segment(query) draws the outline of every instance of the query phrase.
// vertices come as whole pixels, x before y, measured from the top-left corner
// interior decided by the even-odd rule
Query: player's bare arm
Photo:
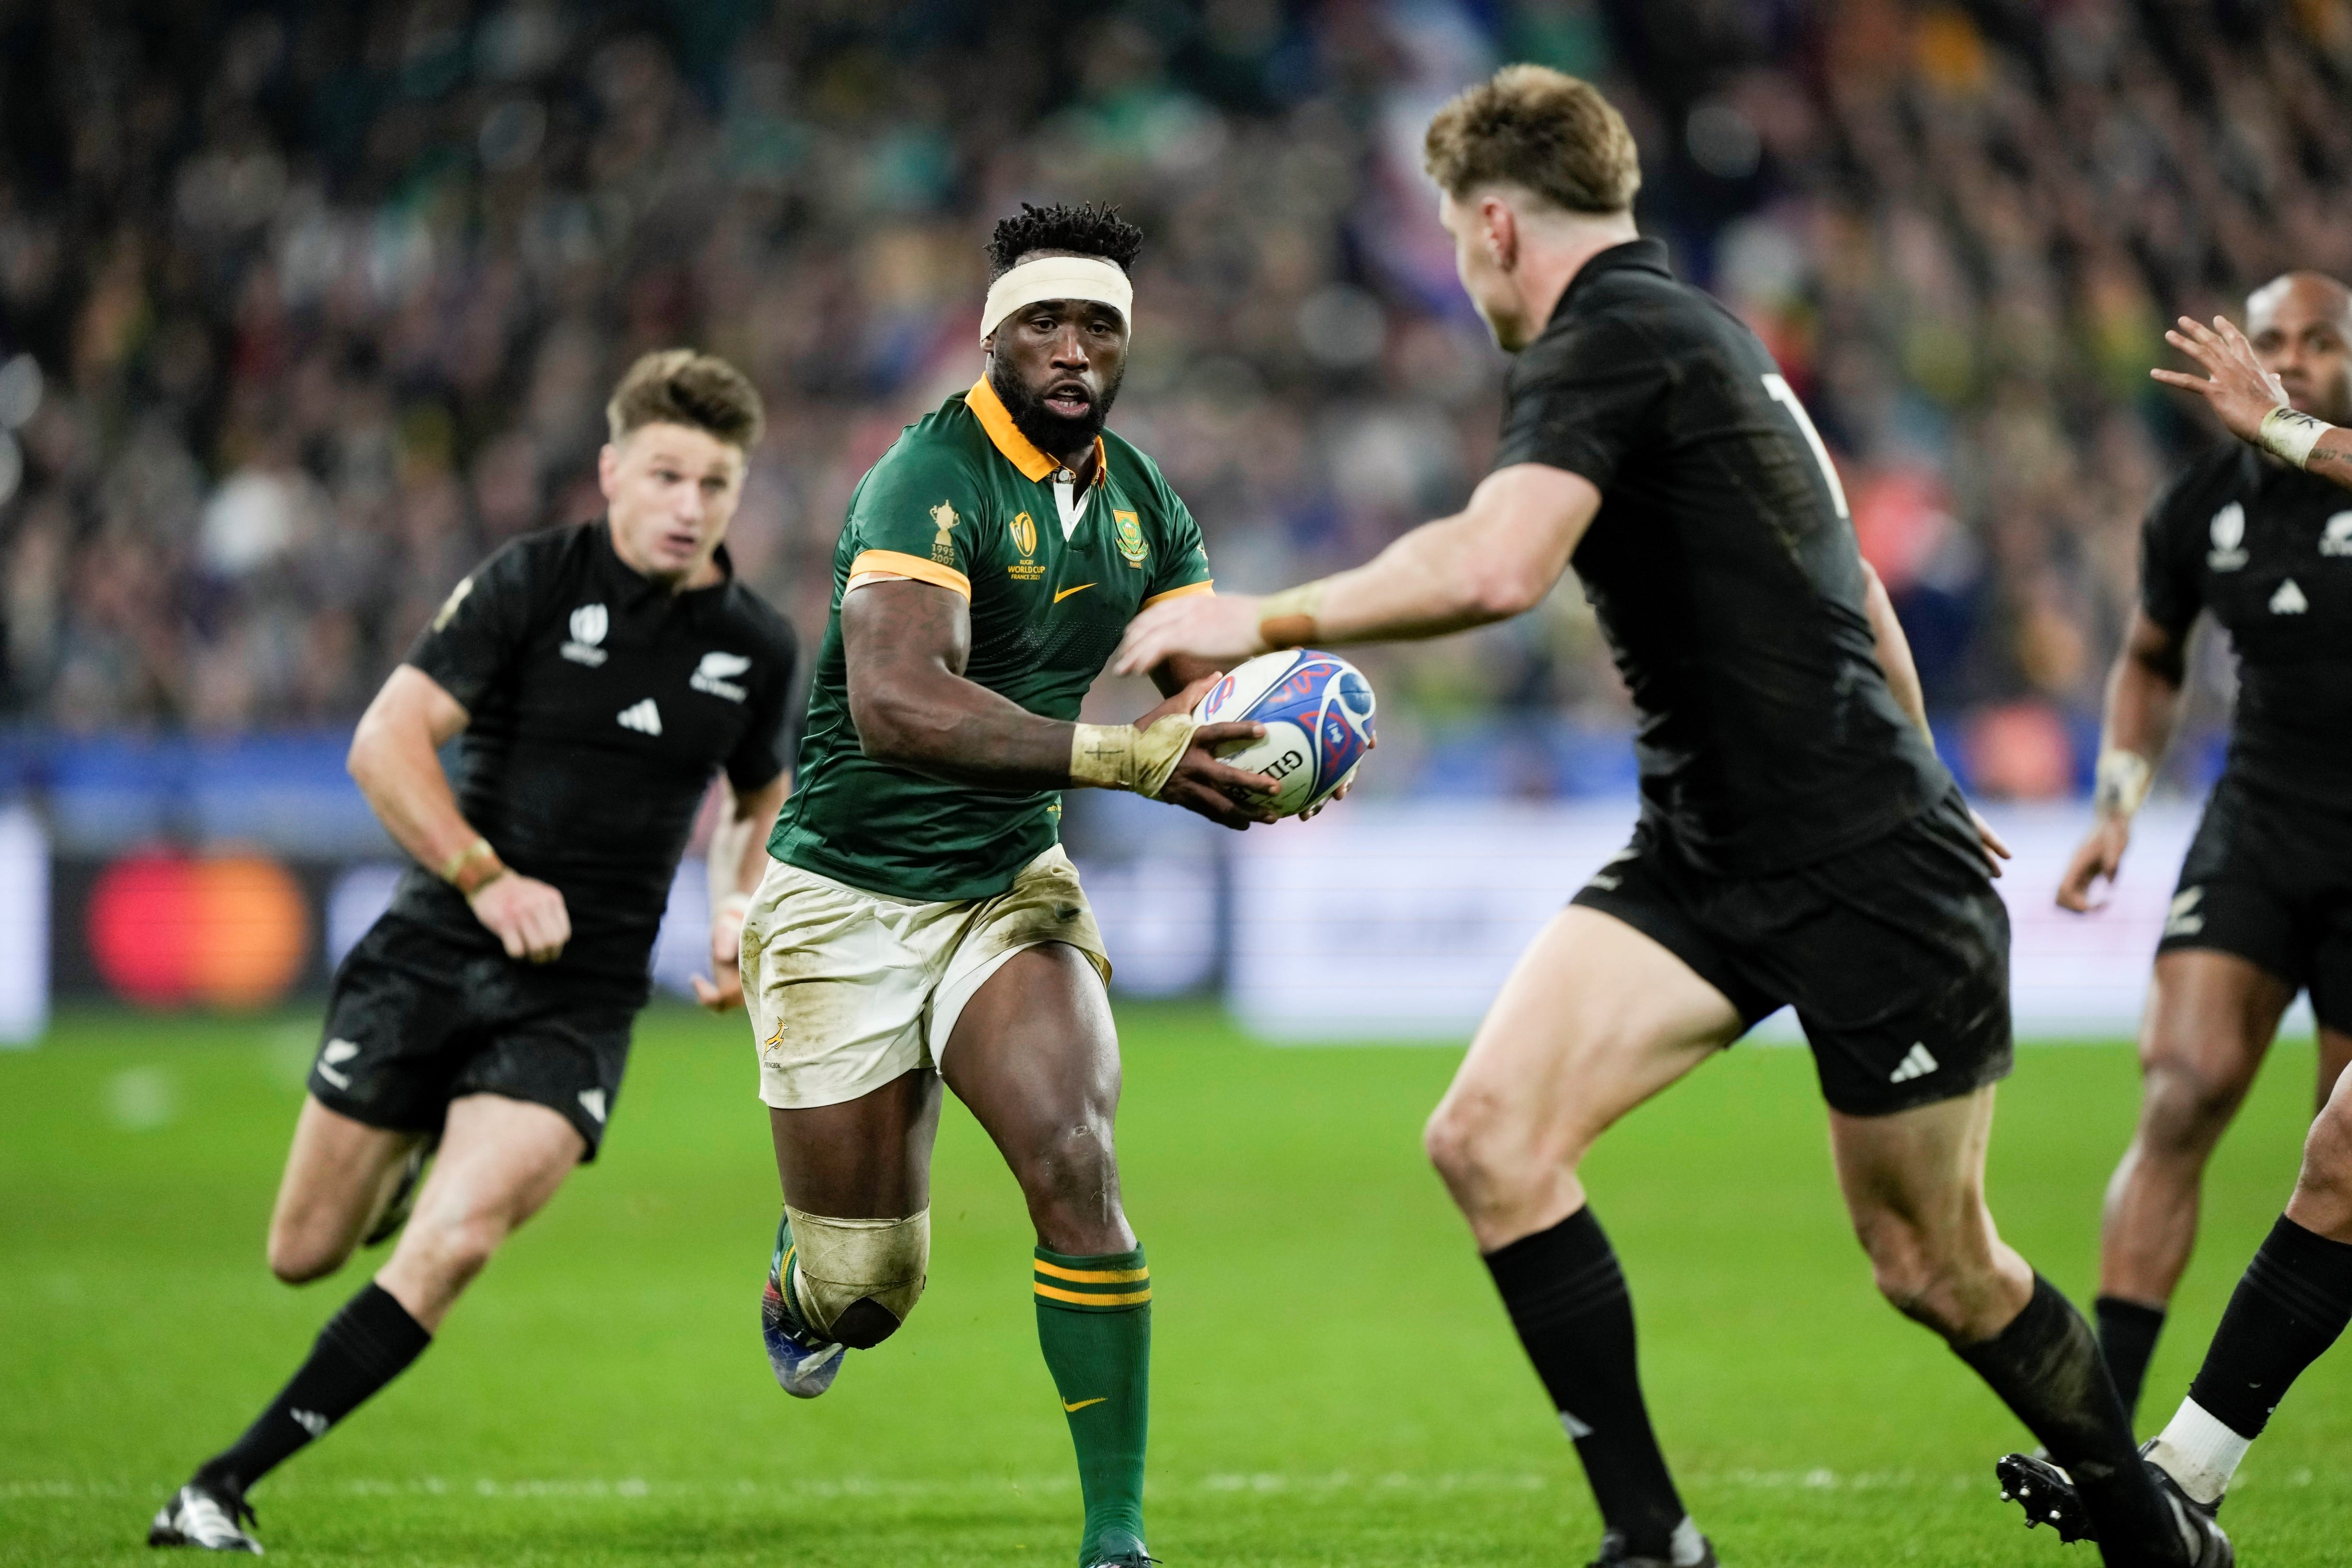
[[[559,956],[571,935],[571,921],[560,890],[507,868],[488,843],[461,815],[437,752],[467,726],[468,713],[438,683],[415,667],[403,664],[387,680],[358,723],[347,760],[348,769],[386,829],[420,864],[460,889],[482,924],[499,937],[510,958],[545,963]]]
[[[2205,369],[2207,376],[2162,368],[2150,370],[2154,380],[2204,396],[2217,417],[2233,436],[2289,463],[2352,489],[2352,429],[2297,406],[2281,375],[2266,370],[2253,342],[2225,317],[2216,316],[2210,329],[2183,315],[2166,340]],[[2346,353],[2343,334],[2339,330],[2322,352]]]
[[[726,804],[713,830],[707,860],[707,882],[710,891],[711,926],[710,933],[711,975],[691,977],[697,1003],[714,1012],[728,1012],[742,1004],[740,961],[742,921],[769,861],[765,845],[789,791],[790,773],[781,772],[766,786],[739,793],[721,776]]]
[[[1557,583],[1600,505],[1600,491],[1580,475],[1542,464],[1524,463],[1496,470],[1481,482],[1462,512],[1412,530],[1362,566],[1275,595],[1203,595],[1169,601],[1144,612],[1129,626],[1113,665],[1119,673],[1136,673],[1183,654],[1232,663],[1275,647],[1434,637],[1513,617],[1537,605]]]
[[[1875,642],[1877,658],[1895,700],[1933,747],[1933,736],[1926,710],[1924,692],[1911,650],[1885,588],[1874,569],[1865,560],[1861,563],[1865,584],[1864,605]],[[1985,854],[1987,869],[1996,878],[2001,875],[1999,861],[2011,858],[2010,847],[1973,807],[1969,811]]]
[[[963,677],[971,634],[968,604],[951,590],[909,579],[862,584],[844,596],[841,620],[852,713],[865,754],[951,782],[1013,791],[1112,784],[1109,771],[1090,771],[1077,751],[1083,742],[1128,745],[1139,769],[1126,787],[1190,809],[1230,828],[1272,819],[1271,812],[1238,803],[1236,794],[1272,791],[1273,781],[1216,761],[1215,746],[1262,733],[1257,724],[1192,725],[1188,713],[1217,672],[1205,673],[1132,726],[1087,726],[1046,719]],[[1171,763],[1152,752],[1181,743]]]
[[[2094,805],[2096,821],[2072,859],[2056,892],[2060,907],[2084,913],[2099,906],[2095,897],[2098,883],[2113,881],[2128,844],[2132,820],[2167,750],[2180,708],[2185,674],[2186,637],[2157,623],[2141,609],[2136,616],[2108,677]]]

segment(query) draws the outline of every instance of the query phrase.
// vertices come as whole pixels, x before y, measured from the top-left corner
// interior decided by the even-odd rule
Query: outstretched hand
[[[1278,787],[1276,781],[1263,773],[1243,772],[1216,759],[1216,747],[1264,736],[1265,727],[1256,722],[1222,722],[1200,725],[1156,798],[1183,807],[1227,827],[1243,831],[1254,823],[1270,823],[1278,817],[1266,800]],[[1217,669],[1194,680],[1135,721],[1140,731],[1170,714],[1190,713],[1224,672]],[[1197,595],[1194,599],[1209,603],[1209,595]]]
[[[1188,656],[1232,666],[1266,650],[1259,633],[1260,600],[1255,595],[1193,594],[1172,598],[1142,611],[1129,625],[1111,662],[1114,674],[1148,673],[1171,657]]]
[[[2166,341],[2210,372],[2210,379],[2188,373],[2158,368],[2149,372],[2154,380],[2203,395],[2225,427],[2241,440],[2260,446],[2263,419],[2274,408],[2287,405],[2288,399],[2280,379],[2263,368],[2251,343],[2235,325],[2219,315],[2210,329],[2183,315],[2175,329],[2166,331]]]

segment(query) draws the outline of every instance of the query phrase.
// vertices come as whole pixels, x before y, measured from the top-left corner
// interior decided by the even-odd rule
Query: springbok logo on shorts
[[[596,603],[580,606],[572,613],[568,625],[571,638],[562,645],[560,651],[565,658],[592,668],[600,667],[606,661],[609,653],[600,647],[609,630],[609,615],[605,605]]]
[[[2231,501],[2214,513],[2210,525],[2210,535],[2212,547],[2208,555],[2209,567],[2215,571],[2232,571],[2243,568],[2249,556],[2242,546],[2246,524],[2245,510],[2241,502]]]
[[[2325,521],[2318,552],[2325,556],[2352,556],[2352,510],[2338,511]]]

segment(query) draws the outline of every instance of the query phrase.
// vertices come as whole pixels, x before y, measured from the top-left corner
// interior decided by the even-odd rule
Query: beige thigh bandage
[[[792,1283],[795,1304],[807,1323],[827,1338],[860,1350],[881,1342],[902,1323],[921,1294],[926,1280],[929,1238],[929,1210],[898,1219],[845,1219],[813,1215],[786,1205],[793,1238]]]

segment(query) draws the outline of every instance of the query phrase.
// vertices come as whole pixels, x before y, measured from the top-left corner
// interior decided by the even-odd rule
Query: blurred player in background
[[[1171,699],[1131,726],[1075,723],[1083,699],[1138,609],[1212,591],[1199,528],[1150,458],[1104,428],[1128,360],[1137,230],[1103,208],[1026,208],[993,231],[980,381],[908,429],[857,487],[835,553],[834,610],[820,656],[794,800],[775,826],[770,868],[743,931],[743,972],[785,1206],[763,1299],[768,1348],[780,1384],[802,1398],[824,1393],[848,1349],[871,1348],[897,1331],[922,1292],[929,1251],[928,1171],[945,1082],[988,1131],[1020,1184],[1036,1232],[1033,1289],[1040,1342],[1076,1444],[1086,1510],[1079,1563],[1141,1568],[1151,1288],[1147,1262],[1122,1209],[1113,1137],[1120,1073],[1102,940],[1058,834],[1063,788],[1127,788],[1241,828],[1265,815],[1234,796],[1273,782],[1214,762],[1212,746],[1263,732],[1257,724],[1199,724],[1189,710],[1216,672],[1194,660],[1158,661],[1150,673]]]
[[[2299,479],[2289,468],[2332,482],[2343,509],[2322,522],[2306,508],[2281,509],[2266,528],[2271,575],[2290,572],[2308,607],[2274,613],[2308,617],[2310,641],[2298,644],[2308,668],[2295,675],[2297,696],[2322,708],[2310,721],[2341,746],[2352,722],[2352,430],[2341,423],[2352,410],[2344,378],[2352,323],[2342,285],[2300,273],[2257,292],[2249,309],[2252,341],[2221,318],[2209,329],[2184,317],[2167,339],[2202,365],[2210,376],[2158,369],[2156,379],[2204,395],[2227,429],[2280,466],[2266,479]],[[2336,1341],[2352,1317],[2352,1075],[2338,1071],[2309,1132],[2292,1199],[2241,1278],[2189,1393],[2163,1431],[2142,1450],[2163,1482],[2209,1514],[2219,1508],[2240,1463],[2295,1379]],[[2342,752],[2323,756],[2308,735],[2301,763],[2336,783],[2333,813],[2307,801],[2270,806],[2294,825],[2292,839],[2255,842],[2276,854],[2258,863],[2273,885],[2233,889],[2242,903],[2205,907],[2269,919],[2231,928],[2276,941],[2283,931],[2296,932],[2326,1042],[2330,1002],[2342,1002],[2352,930],[2347,859],[2347,801]],[[2094,1532],[2070,1479],[2034,1459],[2012,1455],[2002,1464],[2031,1519],[2053,1519],[2063,1539]],[[2279,657],[2278,633],[2239,633],[2248,677],[2240,705],[2242,744],[2246,698],[2257,691],[2254,659]],[[2250,1008],[2292,990],[2273,972]],[[2290,321],[2300,343],[2279,340]]]
[[[2158,949],[2141,1047],[2145,1089],[2138,1127],[2107,1191],[2097,1314],[2103,1348],[2127,1412],[2134,1409],[2167,1306],[2190,1256],[2204,1165],[2243,1100],[2288,1005],[2307,988],[2318,1020],[2318,1102],[2323,1105],[2352,1052],[2352,502],[2328,479],[2234,440],[2185,467],[2152,505],[2142,531],[2140,605],[2110,677],[2095,806],[2097,819],[2057,891],[2062,907],[2091,910],[2095,884],[2117,874],[2137,811],[2163,757],[2179,710],[2189,632],[2202,610],[2228,631],[2238,659],[2238,690],[2229,758],[2184,862]],[[2324,275],[2294,272],[2260,288],[2247,300],[2247,334],[2263,367],[2279,378],[2291,410],[2337,425],[2352,421],[2352,291]]]
[[[425,1350],[456,1300],[506,1238],[550,1199],[574,1166],[595,1156],[622,1082],[633,1019],[649,996],[648,962],[677,866],[715,771],[725,776],[730,803],[710,844],[713,977],[697,991],[714,1008],[740,1001],[735,961],[743,910],[765,866],[764,836],[784,798],[796,642],[785,619],[737,582],[722,544],[763,419],[757,390],[723,361],[677,350],[640,359],[613,394],[600,471],[607,518],[519,539],[459,583],[359,722],[349,767],[386,830],[415,858],[385,913],[341,963],[269,1230],[269,1267],[290,1284],[334,1273],[362,1241],[390,1233],[427,1152],[439,1148],[391,1258],[325,1326],[303,1366],[234,1445],[206,1461],[155,1517],[149,1543],[257,1552],[247,1494],[262,1478],[392,1380]],[[455,788],[436,753],[461,734]]]
[[[1220,596],[1148,612],[1127,634],[1121,669],[1185,654],[1223,661],[1277,647],[1437,636],[1517,615],[1539,603],[1572,560],[1639,710],[1643,816],[1633,840],[1537,939],[1496,1001],[1428,1130],[1428,1148],[1472,1227],[1519,1334],[1583,1462],[1606,1527],[1600,1565],[1693,1568],[1716,1557],[1684,1507],[1654,1435],[1635,1371],[1633,1317],[1622,1274],[1577,1175],[1580,1159],[1607,1127],[1787,1003],[1814,1049],[1842,1189],[1881,1289],[1898,1309],[1938,1331],[2081,1480],[2113,1563],[2217,1565],[2231,1560],[2227,1539],[2146,1474],[2087,1323],[1998,1236],[1981,1188],[1995,1084],[2011,1066],[2007,915],[1990,881],[2000,846],[1970,813],[1932,749],[1910,652],[1884,591],[1859,556],[1841,486],[1819,437],[1767,352],[1735,317],[1667,271],[1664,245],[1638,237],[1630,208],[1640,174],[1625,122],[1587,83],[1519,65],[1457,98],[1430,125],[1426,150],[1464,285],[1514,363],[1501,451],[1463,512],[1410,532],[1364,567],[1268,597]]]

